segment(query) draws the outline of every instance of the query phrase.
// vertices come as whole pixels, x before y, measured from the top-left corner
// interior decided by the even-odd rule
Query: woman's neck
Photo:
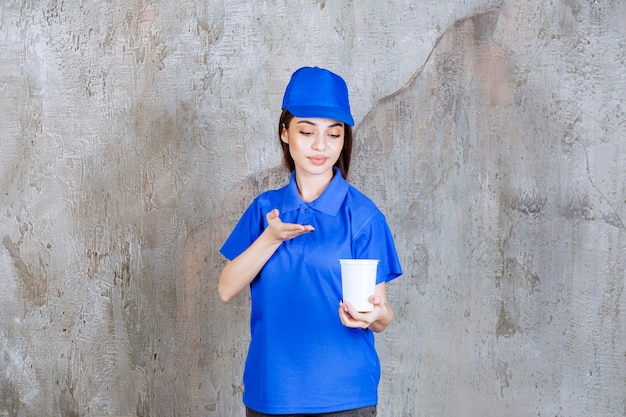
[[[328,175],[312,175],[300,174],[296,170],[296,182],[300,196],[306,202],[311,202],[319,197],[331,182],[334,174],[334,170],[329,170]]]

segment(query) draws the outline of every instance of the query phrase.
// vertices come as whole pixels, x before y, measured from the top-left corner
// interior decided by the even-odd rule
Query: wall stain
[[[20,415],[20,410],[26,409],[25,404],[21,401],[19,391],[13,382],[9,380],[3,379],[0,382],[0,399],[2,400],[0,403],[0,415],[15,416]]]
[[[38,277],[33,270],[37,265],[29,265],[22,256],[20,246],[22,239],[17,243],[13,242],[9,236],[3,237],[3,244],[13,260],[13,263],[22,281],[24,292],[24,297],[32,301],[35,305],[40,306],[44,305],[46,301],[47,289],[48,285],[47,279],[43,273]],[[39,257],[39,267],[44,267],[41,257]],[[24,232],[21,234],[23,239]]]
[[[540,216],[543,214],[547,201],[547,197],[538,195],[533,193],[531,194],[523,194],[523,195],[514,197],[511,205],[512,209],[524,214],[532,216]]]
[[[502,288],[505,290],[512,290],[516,288],[525,288],[529,294],[534,294],[535,290],[537,290],[541,282],[540,277],[536,274],[526,270],[515,257],[509,257],[504,260],[502,274],[495,277],[495,284],[496,288]]]
[[[500,307],[498,315],[498,320],[496,326],[496,336],[501,338],[501,336],[506,338],[511,337],[518,333],[520,329],[516,323],[512,319],[510,315],[506,310],[503,302]]]
[[[94,279],[94,278],[98,272],[101,261],[106,258],[109,257],[109,253],[100,253],[92,249],[88,249],[86,254],[88,259],[88,267],[87,274],[90,279]]]
[[[592,221],[596,219],[591,202],[588,195],[583,195],[577,198],[573,198],[570,202],[561,212],[562,216],[567,219],[571,220],[580,219],[588,221]]]
[[[140,12],[138,18],[140,24],[148,36],[149,44],[149,57],[151,62],[155,65],[158,70],[163,70],[165,67],[164,60],[167,54],[163,45],[157,41],[157,38],[154,34],[152,28],[157,16],[157,11],[154,9],[148,9]]]
[[[504,389],[510,387],[510,383],[512,375],[510,368],[508,363],[504,362],[499,362],[496,368],[496,374],[500,385],[500,389],[501,397],[504,398]]]

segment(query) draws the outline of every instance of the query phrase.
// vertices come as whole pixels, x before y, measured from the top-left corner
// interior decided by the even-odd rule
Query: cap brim
[[[339,121],[351,126],[354,126],[354,121],[352,115],[336,108],[317,106],[291,106],[286,109],[293,115],[300,118],[325,118]]]

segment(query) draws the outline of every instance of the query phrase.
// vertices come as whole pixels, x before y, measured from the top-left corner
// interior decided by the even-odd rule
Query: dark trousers
[[[377,413],[376,406],[370,406],[356,409],[337,412],[317,414],[304,414],[272,415],[260,413],[250,409],[246,407],[246,417],[269,417],[273,416],[292,417],[304,417],[308,416],[329,417],[376,417]]]

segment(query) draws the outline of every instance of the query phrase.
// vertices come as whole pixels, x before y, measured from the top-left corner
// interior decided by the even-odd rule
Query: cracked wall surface
[[[0,179],[2,187],[0,235],[0,416],[243,416],[241,374],[247,349],[249,300],[245,293],[226,305],[216,295],[217,278],[224,262],[217,250],[255,194],[286,183],[275,131],[283,89],[292,71],[303,64],[333,68],[348,81],[357,127],[350,181],[377,202],[389,220],[406,274],[387,288],[397,319],[376,341],[383,365],[379,416],[625,416],[626,412],[626,317],[624,296],[626,239],[626,3],[622,1],[414,1],[182,2],[7,2],[0,12]]]

